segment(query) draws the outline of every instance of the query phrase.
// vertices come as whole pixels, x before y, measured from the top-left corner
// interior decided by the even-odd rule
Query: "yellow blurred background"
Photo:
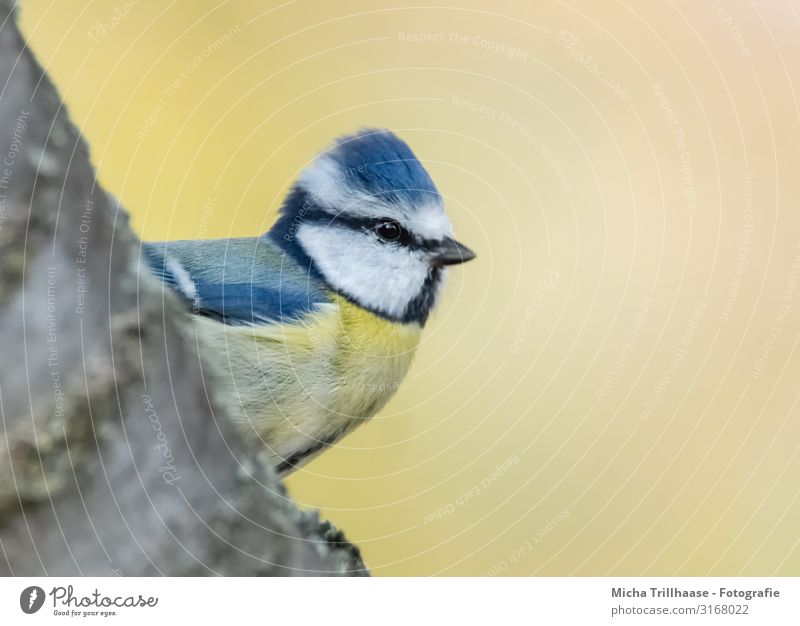
[[[297,171],[333,138],[363,126],[391,127],[411,144],[445,196],[459,238],[478,252],[478,260],[454,271],[406,383],[382,415],[288,480],[290,492],[302,506],[319,508],[359,545],[374,575],[800,575],[800,356],[796,353],[800,328],[800,178],[798,174],[800,43],[798,2],[550,2],[418,0],[412,7],[386,0],[333,2],[93,1],[24,0],[20,19],[33,49],[52,75],[91,147],[101,180],[131,212],[134,227],[147,240],[255,235],[267,230]]]

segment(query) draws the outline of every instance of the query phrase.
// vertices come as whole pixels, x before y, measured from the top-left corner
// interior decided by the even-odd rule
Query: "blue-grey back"
[[[286,253],[266,237],[239,238],[158,242],[144,242],[141,254],[152,272],[181,297],[189,302],[196,313],[217,319],[228,324],[250,325],[297,319],[315,310],[317,306],[331,301],[331,291],[306,267],[300,267],[294,257]]]

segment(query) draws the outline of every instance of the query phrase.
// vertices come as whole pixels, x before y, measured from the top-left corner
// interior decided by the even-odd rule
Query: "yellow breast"
[[[351,303],[343,298],[339,298],[338,304],[341,327],[338,339],[339,344],[334,367],[339,379],[339,391],[336,395],[332,408],[343,415],[349,415],[361,419],[370,417],[380,410],[399,387],[408,370],[419,342],[421,329],[417,323],[405,324],[393,323]]]
[[[421,334],[420,325],[393,323],[358,307],[342,297],[335,297],[334,301],[300,323],[249,327],[228,326],[203,318],[198,319],[204,347],[220,376],[229,379],[236,396],[233,401],[241,407],[243,431],[261,439],[275,458],[281,460],[322,441],[332,441],[356,427],[378,412],[399,388],[410,365]]]

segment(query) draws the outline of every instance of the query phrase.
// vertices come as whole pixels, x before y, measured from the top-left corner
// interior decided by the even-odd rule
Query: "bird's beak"
[[[455,240],[446,236],[442,241],[437,243],[431,251],[434,265],[441,266],[460,264],[474,259],[476,255],[472,250]]]

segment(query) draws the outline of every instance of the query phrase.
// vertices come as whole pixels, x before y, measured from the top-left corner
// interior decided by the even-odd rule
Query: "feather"
[[[330,303],[330,291],[314,276],[298,267],[295,261],[266,238],[242,238],[193,241],[149,242],[143,244],[143,255],[152,272],[192,306],[193,312],[232,325],[257,325],[299,319],[318,309],[320,305]]]

